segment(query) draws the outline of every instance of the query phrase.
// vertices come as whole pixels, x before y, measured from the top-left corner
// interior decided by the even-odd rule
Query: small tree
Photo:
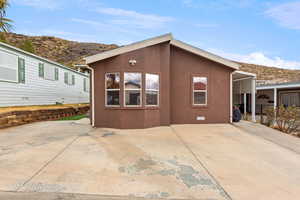
[[[286,108],[282,105],[280,107],[275,109],[273,108],[269,108],[265,110],[265,112],[267,116],[267,122],[271,125],[273,124],[281,131],[289,134],[294,132],[299,128],[300,124],[300,109],[294,106],[290,106]]]
[[[25,51],[32,53],[35,53],[35,49],[34,46],[30,40],[25,40],[22,45],[19,46],[21,47],[18,47]]]
[[[7,43],[8,43],[6,38],[5,33],[1,32],[0,33],[0,42]]]

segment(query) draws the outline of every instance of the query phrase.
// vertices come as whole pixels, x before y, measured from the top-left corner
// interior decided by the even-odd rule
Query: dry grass
[[[29,106],[22,106],[4,107],[0,107],[0,113],[3,113],[15,111],[32,111],[37,110],[52,109],[69,108],[80,107],[85,106],[90,104],[64,104],[62,105],[47,105]]]

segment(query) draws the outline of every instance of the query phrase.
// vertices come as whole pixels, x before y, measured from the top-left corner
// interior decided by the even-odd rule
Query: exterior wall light
[[[131,59],[130,58],[129,63],[131,66],[135,66],[137,62],[135,59]]]

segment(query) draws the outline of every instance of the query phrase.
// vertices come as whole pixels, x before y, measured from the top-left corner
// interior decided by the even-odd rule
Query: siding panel
[[[8,52],[19,57],[25,59],[25,83],[15,83],[0,81],[0,107],[9,106],[37,105],[47,105],[54,104],[57,102],[66,104],[67,103],[89,103],[89,92],[84,91],[83,79],[88,77],[66,69],[52,63],[48,63],[41,59],[35,58],[32,56],[24,54],[8,48],[4,46],[0,46],[0,52]],[[43,78],[39,77],[39,64],[41,62],[51,66],[50,68],[54,70],[55,66],[59,71],[59,76],[58,80],[47,80]],[[64,83],[64,73],[66,72],[75,76],[75,85],[69,85]],[[52,79],[52,73],[51,76]]]

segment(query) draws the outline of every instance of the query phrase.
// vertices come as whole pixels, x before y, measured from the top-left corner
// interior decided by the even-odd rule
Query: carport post
[[[251,89],[251,93],[252,103],[251,102],[252,109],[251,107],[252,113],[252,121],[255,122],[256,122],[256,80],[257,79],[253,78],[251,80],[252,85]]]
[[[244,100],[244,115],[246,118],[247,110],[247,93],[245,93],[243,94]]]
[[[277,105],[277,88],[274,88],[274,92],[273,90],[274,94],[274,111],[276,109]]]

